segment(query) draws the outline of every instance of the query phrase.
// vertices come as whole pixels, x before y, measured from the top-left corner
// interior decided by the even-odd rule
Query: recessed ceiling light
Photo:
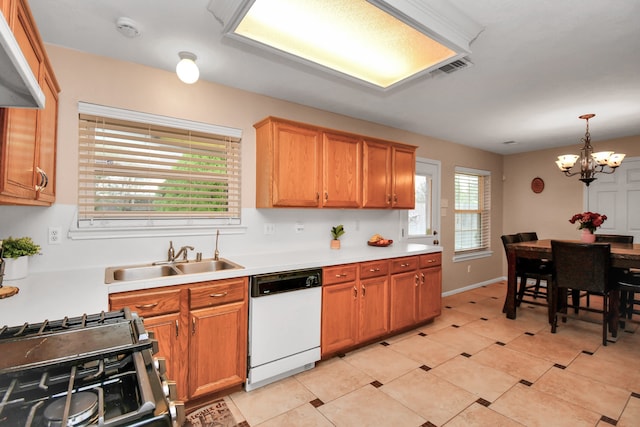
[[[455,31],[457,22],[452,16],[462,16],[461,12],[443,0],[436,0],[428,5],[406,0],[383,1],[379,0],[304,0],[255,0],[242,2],[230,20],[219,15],[230,12],[217,5],[209,6],[215,17],[226,24],[226,34],[292,57],[303,60],[351,77],[379,88],[387,88],[467,55],[470,41],[480,33],[481,27],[464,15],[463,31]]]

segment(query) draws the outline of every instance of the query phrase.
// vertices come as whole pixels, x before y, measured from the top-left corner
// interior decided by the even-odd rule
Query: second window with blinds
[[[94,226],[97,221],[101,227],[131,226],[175,226],[240,223],[240,183],[241,171],[240,148],[241,132],[237,129],[89,104],[81,103],[79,107],[79,151],[78,228]]]
[[[460,167],[456,167],[455,174],[455,254],[457,258],[475,257],[490,251],[490,225],[491,203],[490,172]]]

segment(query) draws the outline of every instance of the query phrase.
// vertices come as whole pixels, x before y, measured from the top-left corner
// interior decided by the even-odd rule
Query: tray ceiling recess
[[[224,35],[374,88],[386,90],[460,60],[471,53],[470,44],[484,30],[481,26],[445,0],[431,0],[427,2],[412,0],[355,0],[346,2],[342,0],[255,0],[236,1],[211,0],[208,9],[223,26]]]

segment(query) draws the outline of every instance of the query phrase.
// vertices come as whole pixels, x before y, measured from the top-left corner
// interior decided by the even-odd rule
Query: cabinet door
[[[186,385],[187,375],[187,367],[182,358],[185,353],[185,349],[181,347],[180,332],[181,334],[180,313],[172,313],[170,314],[144,318],[144,325],[146,330],[154,332],[154,338],[158,341],[159,351],[154,356],[166,358],[167,371],[166,375],[168,379],[176,382],[178,393],[178,400],[185,400],[187,397],[187,389]]]
[[[327,207],[336,207],[355,208],[360,207],[362,194],[361,185],[361,173],[362,169],[361,162],[361,142],[357,139],[349,136],[329,133],[324,132],[323,137],[323,183],[322,206]]]
[[[321,140],[317,130],[294,126],[289,124],[275,122],[274,127],[273,180],[273,206],[290,207],[319,207],[320,190]]]
[[[395,330],[414,325],[417,321],[416,304],[417,292],[419,281],[417,270],[409,272],[396,274],[391,275],[390,304],[390,317],[391,321],[390,326],[391,330]]]
[[[360,342],[375,338],[386,334],[389,330],[389,276],[386,275],[365,280],[361,280],[360,285],[359,312],[360,311],[358,342]]]
[[[363,202],[362,204],[364,208],[387,208],[391,207],[391,172],[390,149],[390,145],[367,140],[363,140]]]
[[[246,380],[247,326],[247,316],[246,305],[243,301],[199,310],[191,310],[190,315],[189,373],[189,397],[194,398],[236,385],[242,384]]]
[[[34,168],[36,157],[36,145],[38,110],[19,108],[3,109],[4,116],[3,120],[2,151],[0,158],[2,162],[2,177],[0,181],[0,191],[3,195],[26,199],[35,199],[36,193]],[[17,2],[17,16],[12,25],[14,35],[36,79],[40,81],[41,64],[43,60],[43,55],[38,43],[37,37],[31,25],[27,10],[22,2]]]
[[[414,149],[399,147],[392,147],[393,191],[393,197],[392,204],[393,208],[412,209],[415,207],[415,153]]]
[[[418,321],[428,320],[441,314],[441,297],[442,293],[441,288],[441,284],[442,270],[440,266],[435,267],[420,269],[420,288],[418,300]]]
[[[354,345],[357,343],[358,313],[357,307],[358,289],[355,281],[351,281],[322,287],[322,317],[321,350],[323,356],[334,353]]]
[[[37,182],[40,187],[37,195],[37,199],[51,203],[55,201],[56,159],[57,122],[58,102],[58,91],[55,83],[50,75],[45,69],[41,87],[45,95],[45,108],[39,112],[39,133],[37,153],[37,161],[36,178],[39,180],[43,178],[45,182]]]

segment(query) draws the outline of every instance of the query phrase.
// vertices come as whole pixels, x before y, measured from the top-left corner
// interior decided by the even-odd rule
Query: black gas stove
[[[180,402],[174,402],[175,384],[164,379],[164,362],[153,357],[157,343],[149,337],[140,318],[126,309],[117,311],[11,327],[0,327],[0,426],[181,426],[184,420],[184,405]]]

